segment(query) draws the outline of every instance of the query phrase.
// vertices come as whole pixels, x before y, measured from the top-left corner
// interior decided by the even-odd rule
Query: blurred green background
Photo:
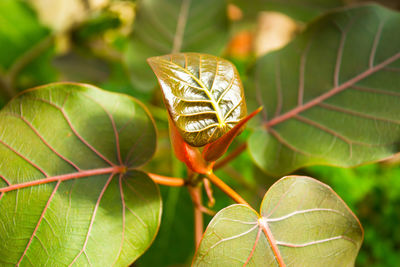
[[[168,137],[167,118],[156,82],[144,60],[148,56],[168,53],[174,50],[167,33],[170,22],[179,19],[182,0],[167,1],[161,0],[124,1],[120,0],[0,0],[0,108],[20,91],[50,82],[69,81],[89,83],[108,90],[132,95],[145,103],[156,120],[159,133],[157,156],[144,168],[160,174],[185,177],[185,167],[172,156]],[[247,71],[256,58],[283,46],[304,29],[306,23],[330,9],[362,2],[351,0],[297,0],[233,1],[212,0],[196,2],[195,21],[189,25],[179,50],[217,54],[229,59],[236,64],[242,78],[246,83]],[[330,185],[344,200],[360,219],[365,229],[365,240],[357,260],[357,266],[398,266],[400,261],[400,201],[400,156],[383,162],[349,169],[321,166],[310,167],[296,171],[295,173],[314,177]],[[150,250],[133,265],[138,266],[188,266],[194,251],[193,230],[193,207],[186,189],[161,187],[164,209],[160,232]],[[257,207],[268,187],[279,178],[266,175],[254,165],[248,153],[244,153],[216,173]],[[215,189],[216,205],[213,210],[218,210],[232,203],[225,195]],[[394,9],[400,10],[400,0],[387,1],[375,1]],[[245,141],[252,129],[251,125],[234,143],[232,148]],[[213,40],[213,46],[203,45],[204,40]],[[203,10],[213,10],[205,17],[200,14]],[[201,33],[202,28],[209,29]]]

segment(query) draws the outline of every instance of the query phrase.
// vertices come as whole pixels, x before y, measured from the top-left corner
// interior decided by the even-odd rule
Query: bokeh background
[[[185,167],[172,156],[168,137],[167,118],[160,93],[153,76],[148,77],[146,71],[148,67],[140,58],[148,54],[164,54],[165,44],[159,30],[169,26],[168,16],[181,13],[182,0],[144,0],[140,1],[118,0],[0,0],[0,108],[19,92],[32,87],[56,81],[71,81],[89,83],[108,90],[132,95],[146,104],[156,120],[159,133],[159,142],[156,156],[145,168],[160,174],[185,177]],[[208,27],[215,33],[192,39],[190,45],[180,49],[195,52],[208,52],[200,50],[204,42],[213,42],[210,53],[219,54],[235,63],[245,84],[248,70],[258,57],[282,47],[303,30],[306,24],[320,14],[334,8],[364,2],[359,0],[275,0],[245,1],[203,0],[204,6],[197,20],[208,20]],[[350,169],[322,166],[316,166],[298,170],[294,173],[314,177],[330,185],[359,217],[365,229],[365,240],[357,260],[357,266],[400,266],[400,155],[382,162]],[[186,266],[190,264],[194,249],[193,232],[193,208],[188,194],[184,188],[162,188],[164,210],[160,231],[153,245],[146,254],[137,261],[133,266]],[[216,173],[257,207],[265,192],[279,177],[268,176],[254,165],[248,153],[244,152],[230,164]],[[213,209],[218,210],[230,204],[230,200],[216,189],[217,204]],[[393,9],[400,10],[400,1],[396,0],[374,1]],[[247,138],[252,129],[251,125],[234,143],[232,149]],[[158,23],[165,20],[165,25]],[[194,27],[193,32],[200,31]]]

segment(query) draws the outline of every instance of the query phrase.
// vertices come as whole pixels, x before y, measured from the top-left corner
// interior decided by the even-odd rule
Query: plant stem
[[[210,181],[207,179],[203,179],[204,187],[209,201],[208,202],[208,207],[213,207],[215,203],[215,198],[214,200],[213,192]]]
[[[210,180],[213,183],[219,188],[232,199],[237,203],[246,205],[250,207],[250,205],[235,191],[231,188],[214,174],[214,173],[210,172],[212,173],[207,174],[207,176]]]
[[[186,185],[186,183],[185,179],[180,178],[170,177],[160,175],[151,173],[147,173],[149,176],[155,183],[168,186],[180,187]]]
[[[194,224],[195,244],[196,250],[199,245],[201,241],[204,229],[203,222],[203,213],[200,209],[201,203],[201,188],[199,187],[188,186],[188,190],[191,196],[193,202],[194,208]]]
[[[247,143],[243,143],[234,150],[228,155],[226,156],[221,160],[216,162],[213,169],[216,170],[222,167],[228,163],[233,160],[243,152],[247,149]]]

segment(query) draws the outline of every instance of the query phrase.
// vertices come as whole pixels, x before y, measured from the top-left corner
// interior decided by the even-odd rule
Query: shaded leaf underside
[[[53,84],[24,93],[7,105],[0,113],[1,132],[0,137],[0,263],[4,266],[12,265],[31,266],[61,266],[70,265],[85,266],[89,265],[102,266],[111,265],[126,266],[143,253],[153,240],[159,225],[161,206],[158,189],[147,175],[134,169],[148,160],[155,150],[155,129],[149,116],[140,104],[131,98],[105,92],[91,86],[74,84]],[[42,184],[9,191],[8,188],[31,182],[38,182]],[[128,172],[124,173],[124,167],[130,168]],[[75,177],[88,177],[77,179],[69,180]]]
[[[254,72],[255,85],[257,97],[266,108],[264,128],[254,133],[250,140],[250,150],[257,164],[269,173],[282,174],[303,166],[318,164],[329,164],[343,166],[352,166],[367,162],[374,161],[390,156],[399,150],[400,124],[399,88],[400,80],[400,38],[395,33],[399,31],[400,15],[379,6],[367,5],[331,13],[312,23],[304,33],[285,49],[268,55],[260,59]]]
[[[250,208],[243,205],[233,205],[222,210],[215,216],[208,226],[194,260],[194,266],[227,265],[234,266],[353,266],[363,238],[362,228],[358,220],[341,199],[327,186],[313,179],[306,177],[293,176],[283,178],[270,188],[262,202],[260,215]]]
[[[164,97],[167,108],[172,119],[186,142],[193,146],[201,146],[213,142],[234,127],[247,113],[243,89],[239,76],[236,69],[229,61],[210,55],[194,53],[182,53],[151,58],[150,57],[149,62],[155,73],[159,81]]]

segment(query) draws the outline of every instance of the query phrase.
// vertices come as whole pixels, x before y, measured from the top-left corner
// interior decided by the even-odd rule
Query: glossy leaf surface
[[[160,221],[161,201],[158,188],[146,174],[135,169],[147,161],[154,154],[156,133],[152,120],[142,105],[133,98],[104,91],[88,85],[62,83],[53,84],[27,91],[10,102],[0,113],[0,226],[0,266],[58,266],[62,265],[77,266],[127,266],[143,253],[149,246],[157,233]],[[23,183],[34,183],[23,188]]]
[[[311,24],[306,31],[285,48],[265,56],[258,61],[253,73],[254,89],[253,93],[258,100],[256,105],[264,105],[266,111],[263,126],[250,137],[249,145],[250,151],[257,164],[267,172],[277,175],[290,172],[299,167],[318,164],[324,164],[348,167],[385,158],[399,152],[400,130],[400,46],[400,14],[376,5],[365,5],[329,13]]]
[[[363,238],[362,228],[358,220],[345,204],[330,187],[309,177],[289,176],[280,180],[272,186],[266,194],[261,204],[260,214],[245,205],[232,205],[222,210],[213,218],[208,227],[194,259],[194,266],[335,266],[353,266]]]
[[[150,57],[173,53],[193,51],[217,55],[221,54],[228,40],[228,23],[226,11],[227,5],[226,1],[222,0],[204,0],[200,1],[192,0],[140,0],[138,3],[135,23],[131,41],[125,56],[126,61],[131,73],[131,81],[136,88],[146,91],[153,90],[156,84],[150,68],[146,65],[146,59]]]
[[[214,141],[234,127],[247,113],[243,89],[238,72],[232,63],[224,59],[209,55],[194,53],[182,53],[150,58],[148,61],[156,75],[160,84],[164,97],[165,103],[172,119],[185,141],[191,145],[197,147],[205,145]]]

